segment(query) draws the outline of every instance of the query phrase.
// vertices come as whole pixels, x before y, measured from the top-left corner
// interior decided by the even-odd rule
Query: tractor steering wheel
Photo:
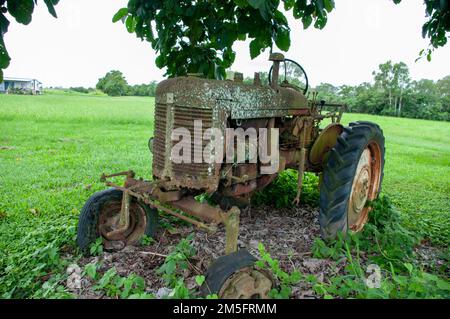
[[[298,63],[292,60],[288,59],[284,59],[280,65],[279,76],[280,81],[284,75],[284,80],[278,84],[282,87],[289,87],[296,90],[302,92],[305,96],[307,92],[309,87],[308,77],[302,66]],[[272,81],[273,64],[269,72],[269,85]]]

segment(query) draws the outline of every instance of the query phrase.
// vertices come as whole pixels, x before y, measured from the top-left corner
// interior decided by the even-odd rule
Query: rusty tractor
[[[100,177],[110,189],[94,194],[87,202],[81,212],[78,227],[77,244],[85,252],[98,237],[102,238],[105,249],[116,250],[136,243],[144,234],[152,237],[157,226],[159,214],[172,215],[208,232],[214,232],[220,224],[224,224],[226,236],[225,255],[214,262],[208,270],[203,289],[205,294],[217,294],[223,298],[266,298],[274,284],[271,275],[255,266],[256,259],[244,249],[238,250],[239,222],[240,210],[248,205],[252,194],[265,188],[285,169],[298,169],[298,191],[295,203],[300,203],[304,172],[311,172],[319,175],[320,198],[319,202],[321,231],[324,238],[334,237],[339,232],[358,232],[363,229],[371,209],[369,203],[377,198],[382,183],[385,150],[383,133],[379,126],[370,122],[355,122],[346,127],[339,123],[346,106],[317,100],[317,93],[308,94],[308,79],[304,70],[298,63],[284,58],[282,54],[273,53],[270,57],[272,64],[266,85],[257,72],[252,83],[244,83],[242,74],[236,73],[233,80],[213,80],[194,75],[166,79],[157,86],[154,122],[154,136],[148,143],[153,156],[152,170],[153,178],[150,182],[136,177],[133,170]],[[263,174],[264,165],[259,160],[239,162],[175,162],[171,156],[175,143],[172,134],[174,129],[181,127],[193,134],[198,130],[194,122],[202,120],[201,135],[211,127],[223,132],[228,129],[270,129],[264,143],[270,144],[271,129],[278,129],[277,149],[279,154],[276,171],[271,174]],[[214,205],[196,200],[196,196],[208,193],[218,204]],[[187,142],[193,149],[205,147],[207,140]],[[125,175],[124,185],[114,184],[110,178]],[[330,123],[325,127],[324,120]],[[229,140],[220,140],[225,144]]]

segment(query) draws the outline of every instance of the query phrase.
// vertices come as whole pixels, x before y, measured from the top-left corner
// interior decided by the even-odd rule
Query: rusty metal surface
[[[153,145],[153,176],[161,182],[161,186],[168,190],[184,188],[212,193],[217,191],[226,165],[202,163],[193,163],[195,148],[202,150],[208,142],[191,142],[191,163],[176,164],[172,161],[171,150],[175,143],[171,139],[171,132],[177,128],[186,128],[194,137],[194,120],[202,120],[202,133],[209,128],[217,128],[224,134],[230,120],[235,120],[238,127],[245,129],[249,127],[270,127],[268,121],[276,121],[277,125],[270,126],[278,128],[283,132],[291,129],[290,124],[280,122],[280,118],[294,123],[293,140],[280,141],[280,148],[289,155],[283,159],[283,167],[297,167],[300,163],[305,170],[311,165],[304,160],[309,156],[309,151],[319,132],[318,123],[325,118],[331,118],[333,122],[340,120],[341,113],[331,112],[321,115],[321,109],[326,104],[317,102],[317,94],[313,94],[313,100],[309,101],[302,93],[291,87],[261,85],[259,81],[250,84],[239,81],[220,81],[191,76],[167,79],[158,85],[156,93],[155,126]],[[233,185],[234,189],[227,189],[228,196],[238,196],[254,191],[257,185],[258,176],[232,173],[226,176],[228,186]],[[305,129],[302,142],[304,146],[300,151],[300,139],[297,135],[302,129],[294,126],[304,122],[306,118],[311,119]],[[272,54],[271,58],[275,66],[284,59],[282,54]],[[338,105],[332,106],[338,109]]]
[[[275,81],[272,86],[262,85],[257,75],[253,84],[244,83],[240,78],[238,73],[234,81],[220,81],[191,76],[167,79],[157,86],[156,97],[154,137],[152,142],[153,164],[153,176],[156,182],[148,182],[134,179],[134,172],[130,171],[101,177],[104,181],[108,177],[123,175],[127,176],[124,191],[152,206],[179,217],[200,227],[209,227],[162,205],[168,203],[174,208],[180,209],[190,215],[215,224],[224,222],[224,211],[206,204],[197,202],[193,197],[203,192],[213,193],[234,198],[248,198],[254,191],[262,189],[271,183],[281,171],[287,168],[296,168],[299,172],[297,201],[299,199],[303,173],[308,170],[321,171],[317,167],[336,140],[342,129],[341,124],[333,124],[326,128],[319,137],[321,120],[329,117],[333,123],[339,123],[344,106],[326,104],[318,101],[316,92],[310,102],[299,90],[287,85],[281,86]],[[271,175],[260,175],[261,164],[225,164],[200,162],[195,164],[194,157],[196,150],[202,152],[208,141],[201,138],[201,142],[194,139],[197,133],[203,134],[209,128],[219,129],[223,134],[228,127],[253,128],[276,128],[280,130],[280,163],[278,172]],[[172,148],[179,141],[172,141],[172,131],[178,128],[187,129],[191,135],[191,140],[186,146],[191,148],[191,163],[175,163],[172,159]],[[282,55],[274,54],[270,57],[274,64],[274,78],[280,62],[284,59]],[[195,132],[194,128],[195,120],[202,120],[202,132]],[[127,210],[127,206],[124,200],[123,215],[120,224],[123,229]],[[322,107],[335,107],[335,111],[322,113]]]
[[[167,195],[164,193],[168,193],[171,198],[178,199],[175,202],[184,203],[178,197],[185,195],[184,190],[182,190],[165,192],[160,189],[158,181],[144,181],[141,179],[137,180],[131,177],[127,177],[123,186],[118,185],[105,179],[105,176],[117,176],[116,174],[108,175],[102,174],[102,178],[107,186],[115,188],[123,192],[152,207],[174,216],[192,224],[202,229],[209,231],[215,231],[215,225],[208,225],[178,213],[172,209],[164,206],[160,203],[161,199],[157,197],[163,195],[162,199],[167,199]],[[124,212],[120,207],[115,214],[115,224],[118,224],[120,218],[124,218],[121,213]],[[208,207],[218,210],[219,217],[216,215],[212,215],[217,219],[217,224],[222,222],[222,218],[220,214],[222,211],[211,206]],[[206,206],[194,206],[194,209],[203,210]],[[190,199],[184,202],[188,207],[191,202]],[[190,210],[195,213],[198,211],[193,211],[191,206]],[[195,199],[191,198],[197,203]],[[117,225],[113,228],[116,229]],[[184,197],[185,199],[190,197]],[[124,205],[120,203],[118,205]],[[186,212],[189,209],[185,209]],[[172,204],[173,202],[168,202]]]
[[[336,145],[338,136],[343,132],[343,127],[341,124],[333,123],[326,127],[315,141],[309,153],[309,160],[311,164],[316,165],[321,165],[323,162],[325,156],[328,152],[330,150]]]
[[[119,215],[119,220],[117,224],[117,228],[114,229],[106,234],[107,239],[108,238],[113,238],[122,237],[122,234],[128,231],[130,227],[130,213],[131,197],[127,191],[125,191],[122,196],[121,209]]]
[[[162,180],[166,180],[165,184],[168,188],[181,186],[189,188],[210,190],[210,192],[214,191],[219,179],[219,171],[215,164],[201,163],[194,163],[194,147],[200,147],[201,152],[206,145],[207,141],[202,140],[202,145],[195,145],[194,136],[194,120],[202,120],[202,134],[208,129],[214,127],[220,128],[219,123],[221,119],[214,118],[212,110],[192,107],[175,106],[172,104],[165,104],[157,103],[155,110],[155,126],[153,146],[153,175]],[[188,129],[191,135],[192,141],[191,145],[193,150],[191,154],[191,163],[184,163],[178,164],[172,162],[171,152],[172,148],[175,143],[171,139],[171,134],[173,129],[182,127]]]
[[[135,244],[145,232],[146,222],[146,215],[144,210],[135,202],[131,202],[129,208],[129,217],[126,229],[120,224],[121,214],[121,209],[122,205],[120,201],[108,203],[102,207],[99,216],[98,231],[102,236],[105,247],[111,247],[116,246],[119,242],[122,246]]]
[[[238,247],[239,228],[240,220],[240,210],[236,207],[232,207],[226,214],[222,213],[222,218],[225,225],[226,235],[225,254],[227,255],[237,251]]]
[[[212,206],[206,203],[201,203],[197,201],[192,197],[187,197],[181,198],[181,200],[171,203],[172,206],[179,209],[188,214],[210,223],[216,224],[220,224],[223,220],[221,214],[223,213],[221,209]]]
[[[368,219],[368,215],[371,208],[366,206],[367,201],[375,200],[379,189],[379,184],[381,180],[381,151],[377,143],[373,142],[368,145],[361,155],[356,170],[347,210],[347,221],[349,229],[354,232],[358,232],[362,230]]]
[[[237,272],[227,279],[219,292],[219,297],[225,299],[269,299],[269,293],[274,285],[271,276],[265,271],[249,267]]]
[[[305,96],[301,93],[290,88],[281,88],[275,89],[268,86],[263,86],[243,83],[243,82],[213,80],[194,77],[179,77],[166,80],[159,84],[156,93],[156,104],[172,104],[183,107],[194,107],[206,109],[216,110],[220,108],[224,110],[230,115],[232,119],[242,119],[261,118],[285,116],[290,110],[303,109],[308,109],[308,102]]]

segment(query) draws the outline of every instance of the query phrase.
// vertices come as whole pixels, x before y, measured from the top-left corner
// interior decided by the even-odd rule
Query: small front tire
[[[214,261],[207,272],[205,281],[200,290],[204,296],[216,294],[220,299],[268,299],[270,291],[274,285],[272,276],[265,271],[255,268],[255,262],[258,260],[246,250],[240,250],[240,251],[223,256]]]
[[[89,199],[81,210],[78,225],[77,236],[76,243],[84,254],[89,254],[89,248],[98,238],[102,237],[104,246],[108,250],[119,250],[125,246],[135,244],[145,235],[153,237],[156,231],[158,220],[158,213],[156,209],[152,209],[146,205],[133,198],[130,207],[130,224],[128,229],[119,240],[108,238],[107,233],[116,229],[120,214],[122,197],[122,191],[115,189],[108,189],[94,194]]]

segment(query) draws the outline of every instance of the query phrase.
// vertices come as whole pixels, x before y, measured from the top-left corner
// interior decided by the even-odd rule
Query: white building
[[[0,84],[0,93],[5,93],[7,94],[15,91],[19,91],[28,92],[32,94],[41,94],[43,89],[41,82],[35,79],[12,78],[6,77],[5,76],[4,80]]]

